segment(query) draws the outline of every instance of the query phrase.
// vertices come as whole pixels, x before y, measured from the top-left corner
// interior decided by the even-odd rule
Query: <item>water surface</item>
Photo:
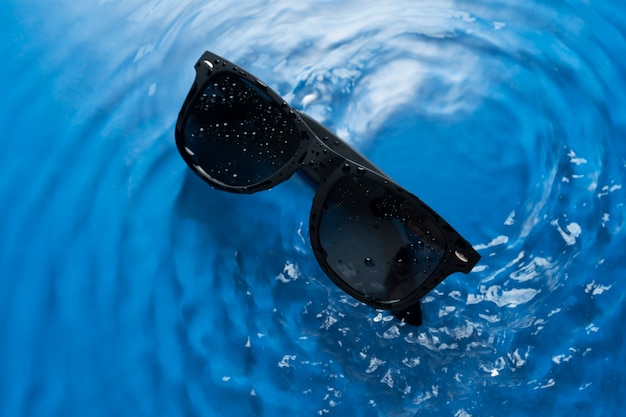
[[[148,416],[274,415],[437,416],[617,415],[624,406],[626,347],[622,323],[626,318],[623,256],[625,244],[626,105],[626,22],[619,1],[528,3],[510,0],[482,5],[462,1],[380,2],[249,1],[242,5],[198,1],[60,2],[47,6],[30,0],[0,4],[4,35],[1,108],[0,253],[0,413],[4,416],[109,415]],[[298,177],[267,192],[244,197],[211,190],[188,170],[174,148],[173,125],[193,77],[193,63],[207,48],[252,71],[299,109],[317,118],[364,153],[386,173],[432,206],[480,250],[483,259],[470,275],[452,275],[423,300],[424,325],[416,329],[349,299],[322,274],[308,244],[307,226],[312,190]]]

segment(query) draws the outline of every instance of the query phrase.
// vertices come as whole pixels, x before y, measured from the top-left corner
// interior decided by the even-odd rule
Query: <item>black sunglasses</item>
[[[399,186],[350,146],[310,117],[293,109],[261,80],[213,53],[205,52],[195,65],[196,78],[177,120],[175,134],[178,150],[191,169],[214,188],[235,193],[252,193],[268,189],[286,180],[299,169],[318,185],[310,215],[309,235],[313,251],[323,271],[342,289],[356,299],[375,308],[390,310],[397,317],[411,324],[421,325],[420,299],[453,272],[469,273],[481,257],[450,225],[419,199]]]

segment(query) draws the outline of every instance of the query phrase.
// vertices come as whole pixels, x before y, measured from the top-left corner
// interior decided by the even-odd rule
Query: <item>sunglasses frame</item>
[[[246,71],[207,50],[195,64],[196,77],[183,105],[176,124],[175,133],[177,148],[187,164],[197,175],[214,188],[229,192],[249,194],[269,189],[287,180],[300,169],[317,184],[310,215],[309,228],[310,242],[315,256],[323,271],[337,286],[354,298],[375,308],[389,310],[398,317],[412,324],[421,325],[420,299],[451,274],[457,272],[469,273],[481,257],[469,243],[432,209],[415,196],[397,184],[353,148],[309,116],[293,109],[266,84]],[[444,237],[446,245],[442,259],[427,279],[415,290],[401,299],[385,301],[366,296],[352,288],[346,281],[337,275],[328,263],[320,241],[319,231],[324,205],[334,185],[342,178],[354,174],[370,178],[430,215],[426,220],[430,227],[436,227]],[[242,78],[271,98],[291,120],[299,132],[300,140],[299,147],[289,161],[267,178],[256,184],[232,186],[211,177],[193,159],[193,152],[185,146],[185,124],[195,103],[204,92],[209,82],[219,74],[227,73]]]

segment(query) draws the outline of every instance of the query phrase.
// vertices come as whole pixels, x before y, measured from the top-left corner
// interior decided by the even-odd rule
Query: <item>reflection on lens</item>
[[[209,83],[194,104],[184,127],[185,148],[201,173],[213,179],[231,186],[244,186],[262,182],[289,162],[299,148],[300,140],[296,127],[277,103],[260,89],[243,78],[232,74],[217,74]]]
[[[404,298],[418,288],[431,274],[443,259],[445,243],[442,232],[428,220],[432,217],[411,200],[407,200],[378,177],[356,174],[343,177],[332,187],[321,215],[319,229],[320,243],[326,254],[326,262],[338,276],[362,296],[384,302],[390,302]]]

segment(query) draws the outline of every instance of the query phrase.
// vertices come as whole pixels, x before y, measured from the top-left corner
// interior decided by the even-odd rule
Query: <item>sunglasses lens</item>
[[[192,105],[184,127],[185,149],[198,169],[204,174],[212,179],[228,186],[246,186],[260,183],[266,180],[286,165],[298,150],[300,143],[297,127],[288,114],[280,105],[261,89],[244,78],[233,74],[216,74],[210,81],[202,93]]]
[[[366,298],[388,303],[403,299],[422,285],[440,263],[444,255],[445,241],[441,232],[431,221],[432,216],[408,195],[400,193],[379,178],[357,174],[342,177],[333,187],[329,194],[320,218],[319,229],[320,244],[325,253],[327,265],[347,284],[354,290]]]

